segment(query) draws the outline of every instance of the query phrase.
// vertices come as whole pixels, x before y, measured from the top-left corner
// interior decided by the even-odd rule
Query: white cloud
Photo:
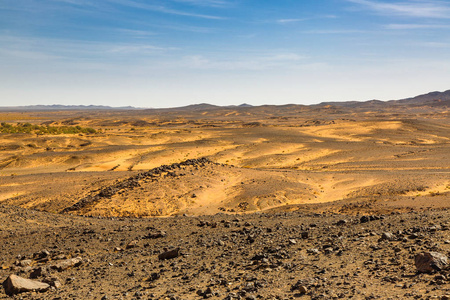
[[[450,48],[450,43],[442,42],[421,42],[423,43],[418,43],[414,45],[416,46],[420,46],[434,48]]]
[[[219,7],[221,8],[230,6],[231,3],[229,1],[219,0],[175,0],[173,1],[189,4],[199,6]]]
[[[81,12],[88,12],[92,11],[114,13],[118,14],[119,10],[115,9],[114,5],[123,6],[161,13],[197,18],[216,20],[222,20],[226,18],[214,15],[204,14],[175,9],[168,6],[169,1],[158,1],[154,0],[150,1],[136,0],[105,0],[101,1],[85,0],[47,0],[43,1],[25,0],[18,1],[14,0],[0,0],[0,10],[8,10],[32,12],[54,10],[58,10],[66,12],[69,10]],[[210,3],[211,7],[215,2],[217,6],[224,1],[204,0],[176,0],[179,1],[197,3],[205,2],[204,4]]]
[[[367,31],[363,30],[344,29],[335,29],[337,30],[331,29],[318,29],[316,30],[312,30],[302,31],[302,33],[311,34],[328,34],[332,35],[337,34],[350,34],[363,33],[367,33]]]
[[[280,54],[273,55],[265,58],[263,59],[270,61],[296,61],[301,60],[306,58],[307,57],[303,56],[293,53],[282,53]]]
[[[319,19],[332,19],[339,18],[335,15],[319,15],[315,16],[302,18],[287,18],[279,19],[275,22],[282,24],[285,24],[301,22],[310,20]]]
[[[79,61],[95,59],[100,59],[103,61],[109,59],[113,61],[116,56],[120,55],[120,57],[128,56],[134,60],[144,57],[162,55],[178,49],[177,48],[156,46],[144,43],[116,43],[91,41],[56,39],[28,37],[21,37],[4,34],[0,36],[0,44],[4,45],[0,50],[1,56],[5,61],[9,58],[20,58],[34,60],[41,60],[68,61]]]
[[[220,20],[225,19],[224,17],[202,14],[194,13],[178,10],[167,7],[163,5],[155,5],[141,2],[132,0],[107,0],[113,3],[125,6],[158,12],[169,14],[184,16],[208,19]]]
[[[137,30],[121,28],[120,28],[115,29],[119,32],[124,34],[130,36],[137,38],[144,38],[150,36],[156,35],[156,33],[148,31],[142,30]]]
[[[280,19],[276,21],[279,23],[284,24],[291,23],[295,23],[307,20],[306,18],[299,18],[297,19]]]
[[[442,1],[424,0],[411,1],[393,2],[384,2],[368,0],[346,0],[348,1],[363,6],[368,9],[376,12],[381,14],[390,15],[394,15],[410,17],[427,18],[450,18],[450,5]]]
[[[183,58],[181,63],[176,62],[176,66],[182,66],[191,69],[216,70],[228,71],[233,70],[244,70],[251,71],[273,69],[288,69],[293,68],[299,65],[306,64],[305,60],[307,57],[294,53],[277,53],[273,54],[266,54],[254,55],[243,57],[239,57],[228,59],[218,59],[208,58],[202,55],[198,55],[186,56]]]
[[[132,53],[137,54],[136,53],[141,55],[150,54],[154,54],[160,52],[164,52],[168,50],[176,50],[176,48],[169,48],[159,47],[151,45],[139,44],[126,44],[110,45],[106,44],[102,46],[105,47],[106,45],[107,52],[111,53],[134,54]]]
[[[443,29],[450,28],[450,25],[427,24],[389,24],[385,26],[386,29],[403,30],[426,29]]]
[[[40,51],[35,51],[31,50],[31,51],[16,49],[8,49],[8,47],[3,47],[0,51],[1,55],[6,58],[6,57],[22,59],[27,60],[40,61],[38,60],[45,61],[52,60],[61,58],[60,56],[48,54]]]

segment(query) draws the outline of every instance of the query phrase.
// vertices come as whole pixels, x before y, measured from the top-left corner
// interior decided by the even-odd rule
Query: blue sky
[[[386,100],[403,98],[431,91],[450,89],[450,1],[427,0],[382,1],[378,0],[98,0],[0,0],[0,106],[43,104],[134,106],[141,107],[163,107],[180,106],[204,102],[221,105],[248,103],[255,105],[296,103],[309,104],[325,101],[367,100],[372,99]]]

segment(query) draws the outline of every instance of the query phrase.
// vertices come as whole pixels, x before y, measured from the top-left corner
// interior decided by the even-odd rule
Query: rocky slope
[[[234,215],[219,214],[211,216],[140,219],[124,218],[90,218],[66,215],[57,215],[0,205],[0,215],[2,219],[0,273],[2,281],[12,274],[50,285],[44,292],[24,292],[12,297],[26,299],[289,299],[450,299],[450,268],[445,263],[431,268],[430,273],[419,273],[414,258],[423,252],[436,252],[448,257],[450,253],[450,210],[434,210],[399,214],[350,216],[337,214],[319,214],[310,212],[306,206],[293,212]],[[8,299],[4,290],[0,295],[0,299]]]

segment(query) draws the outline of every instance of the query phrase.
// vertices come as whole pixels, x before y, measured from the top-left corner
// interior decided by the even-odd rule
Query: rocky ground
[[[309,106],[214,107],[203,105],[166,110],[108,111],[65,111],[14,113],[0,112],[0,121],[15,124],[30,122],[37,125],[93,127],[97,133],[69,134],[6,133],[0,134],[0,267],[0,299],[229,299],[450,299],[450,179],[449,175],[450,117],[447,94],[437,99],[436,93],[398,102],[371,101],[361,104],[355,102]]]
[[[241,215],[179,216],[164,218],[93,218],[45,213],[9,206],[0,206],[0,216],[2,220],[0,254],[0,277],[3,282],[12,274],[46,284],[41,292],[31,291],[8,296],[17,292],[5,283],[0,299],[11,297],[18,299],[205,299],[450,299],[450,268],[445,260],[450,254],[450,210],[433,210],[416,212],[353,216],[338,214],[315,214],[300,205],[297,211],[278,213],[257,213]],[[414,261],[420,254],[429,252],[442,254],[431,268],[420,273]],[[425,268],[430,265],[425,261],[418,267]]]

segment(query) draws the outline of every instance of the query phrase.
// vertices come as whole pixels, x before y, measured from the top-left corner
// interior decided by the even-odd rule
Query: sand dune
[[[26,117],[38,124],[49,121],[56,126],[69,124],[97,128],[96,134],[35,135],[31,134],[0,134],[0,202],[55,212],[60,212],[99,190],[158,167],[205,157],[212,163],[203,166],[191,166],[178,170],[174,176],[165,174],[151,181],[139,181],[140,188],[125,189],[111,197],[69,213],[111,216],[165,216],[175,214],[213,214],[219,212],[248,212],[300,205],[313,205],[332,202],[362,200],[389,204],[434,201],[448,197],[450,127],[445,118],[445,107],[422,110],[414,116],[410,110],[386,109],[381,112],[336,109],[330,106],[323,108],[291,107],[273,107],[180,111],[168,111],[164,116],[145,111],[94,113],[88,118],[80,116],[81,112],[50,112],[30,113]],[[8,114],[8,122],[21,122],[18,115]],[[416,191],[424,187],[421,197],[416,195]],[[373,116],[382,114],[383,118]]]

